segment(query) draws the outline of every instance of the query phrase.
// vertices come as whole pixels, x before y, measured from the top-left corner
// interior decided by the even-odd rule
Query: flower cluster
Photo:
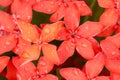
[[[120,7],[120,0],[90,0],[92,1],[86,0],[0,0],[0,75],[10,80],[120,80],[120,59],[119,61],[120,53],[120,25],[119,21],[120,15],[119,17]],[[37,15],[32,12],[41,13],[45,15],[49,15],[49,22],[40,23],[39,25],[32,23],[34,15],[32,14]],[[100,14],[98,14],[93,10],[95,2],[99,9],[101,9],[104,11]],[[99,16],[96,21],[89,19],[90,16],[94,16],[94,14]],[[5,10],[1,9],[4,8]]]

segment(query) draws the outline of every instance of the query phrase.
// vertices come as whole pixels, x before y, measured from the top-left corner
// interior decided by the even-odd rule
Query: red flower
[[[56,49],[58,48],[54,45],[50,44],[47,43],[49,42],[55,39],[55,38],[58,34],[58,31],[59,33],[61,27],[63,26],[63,22],[57,22],[53,24],[46,24],[42,30],[41,30],[35,25],[33,25],[29,23],[19,20],[17,20],[18,30],[20,30],[20,34],[18,36],[18,42],[17,46],[13,49],[14,52],[20,56],[20,58],[19,58],[21,61],[21,65],[32,60],[37,60],[39,57],[41,49],[42,49],[43,53],[43,54],[47,59],[51,61],[55,64],[58,64],[59,62],[59,60]]]
[[[54,65],[53,63],[48,60],[44,57],[40,57],[39,61],[38,62],[37,67],[35,67],[35,65],[31,62],[29,62],[24,65],[19,66],[20,64],[19,65],[20,61],[19,62],[18,57],[14,57],[13,59],[13,63],[17,69],[17,76],[18,80],[37,80],[35,79],[40,80],[49,80],[47,79],[52,80],[57,80],[59,79],[55,76],[51,74],[48,74],[52,69]]]
[[[78,27],[76,27],[77,24],[77,26],[79,25],[78,24],[73,22],[73,24],[76,24],[76,25],[72,26],[72,27],[68,24],[66,25],[66,29],[64,26],[63,28],[59,34],[57,38],[59,40],[66,40],[59,46],[58,51],[58,53],[60,60],[61,63],[65,62],[67,58],[68,60],[68,58],[73,55],[75,49],[76,47],[76,49],[80,55],[86,59],[90,59],[94,57],[94,53],[92,45],[93,46],[94,44],[95,49],[99,47],[98,43],[94,40],[96,39],[91,38],[95,36],[102,31],[103,27],[100,23],[96,22],[86,21],[88,22],[83,23],[82,25]]]
[[[90,80],[88,79],[93,80],[110,80],[109,77],[105,76],[98,76],[99,74],[102,70],[104,66],[104,57],[103,53],[99,53],[92,59],[87,61],[84,68],[85,71],[81,71],[80,69],[76,68],[71,68],[73,67],[69,68],[62,68],[60,71],[61,76],[65,78],[67,80]]]
[[[17,36],[18,35],[14,34],[14,30],[16,25],[13,20],[14,20],[11,15],[8,14],[2,11],[0,11],[0,45],[1,43],[0,50],[0,54],[2,54],[6,52],[10,51],[16,46],[17,40]]]
[[[105,61],[105,65],[107,69],[111,72],[113,72],[119,74],[120,74],[120,63],[119,62],[120,52],[119,47],[120,49],[120,34],[119,33],[113,36],[107,37],[105,40],[101,41],[100,45],[106,57]]]
[[[78,15],[74,15],[74,11],[75,9],[80,16],[91,15],[92,13],[90,9],[86,4],[84,1],[70,0],[41,0],[37,2],[33,7],[33,9],[37,11],[42,12],[49,14],[55,13],[51,16],[50,20],[53,22],[55,22],[63,18],[64,16],[64,18],[69,17],[71,16],[69,15],[73,16],[72,15],[76,16]]]
[[[116,30],[116,26],[119,25],[119,19],[120,13],[119,15],[120,9],[120,1],[118,0],[98,0],[98,4],[101,5],[99,6],[105,8],[105,10],[102,15],[101,14],[99,21],[100,19],[100,23],[104,25],[104,27],[103,32],[99,35],[104,37],[109,36]]]

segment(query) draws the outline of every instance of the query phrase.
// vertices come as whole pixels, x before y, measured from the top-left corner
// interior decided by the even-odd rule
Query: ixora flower
[[[57,76],[50,74],[48,74],[52,69],[54,65],[51,61],[48,60],[44,57],[40,57],[39,62],[38,60],[37,68],[32,62],[28,62],[27,64],[20,66],[19,67],[20,63],[19,65],[19,60],[16,59],[19,57],[14,57],[12,60],[12,61],[15,66],[17,70],[16,74],[17,73],[16,75],[17,79],[18,80],[58,80]]]
[[[84,67],[83,71],[82,71],[78,68],[70,67],[66,68],[62,68],[60,71],[61,76],[67,80],[110,80],[109,76],[98,76],[102,70],[104,66],[105,62],[104,64],[104,54],[100,52],[98,54],[97,53],[95,57],[94,55],[94,58],[90,60],[87,61]]]
[[[105,8],[105,10],[102,15],[101,15],[99,20],[101,24],[105,25],[104,26],[104,29],[102,33],[101,32],[100,36],[105,36],[103,37],[109,36],[117,29],[115,28],[119,26],[119,19],[120,13],[119,15],[120,9],[120,0],[98,0],[98,2],[99,6]]]
[[[1,43],[0,50],[0,54],[2,54],[6,52],[10,51],[16,46],[17,40],[17,36],[16,38],[17,35],[13,33],[16,25],[13,20],[12,16],[2,11],[0,11],[0,45]]]
[[[86,59],[90,59],[94,57],[94,53],[93,46],[93,44],[95,48],[98,48],[99,46],[97,42],[93,37],[95,36],[102,31],[103,27],[103,25],[102,25],[98,22],[96,22],[88,21],[84,23],[78,27],[75,26],[78,25],[77,26],[80,24],[72,22],[74,23],[72,24],[77,24],[75,25],[71,27],[70,24],[72,23],[68,24],[64,24],[67,26],[65,27],[63,27],[58,35],[56,39],[59,40],[64,40],[62,44],[59,47],[57,53],[58,51],[58,55],[60,59],[61,64],[62,63],[66,61],[66,59],[67,59],[73,55],[75,49],[76,47],[76,49],[80,55]]]
[[[120,61],[119,59],[120,55],[120,49],[119,51],[120,45],[120,33],[116,34],[117,35],[107,37],[105,40],[101,41],[100,45],[106,57],[105,61],[105,65],[107,69],[111,72],[118,74],[120,74],[120,70],[118,69],[120,69],[120,65],[119,61]]]
[[[92,12],[85,2],[84,1],[74,0],[42,0],[38,1],[35,5],[34,3],[33,10],[40,12],[43,12],[48,14],[52,14],[53,12],[53,14],[50,19],[52,22],[55,22],[63,18],[64,16],[64,18],[69,17],[74,15],[75,17],[76,16],[78,15],[75,15],[74,14],[74,10],[77,10],[77,12],[80,16],[91,15],[92,13]],[[67,9],[71,9],[72,10],[67,10]]]
[[[63,27],[63,22],[60,21],[52,24],[46,24],[42,30],[35,25],[33,25],[24,21],[20,20],[18,20],[16,21],[19,31],[20,29],[20,34],[18,36],[18,43],[14,49],[13,48],[13,52],[20,56],[21,65],[22,65],[28,62],[33,60],[37,60],[39,57],[41,52],[40,52],[42,48],[43,54],[48,60],[49,60],[55,64],[58,64],[59,63],[59,59],[57,53],[57,48],[56,46],[52,44],[49,44],[47,43],[55,39],[58,34],[58,33],[61,29],[62,25]]]

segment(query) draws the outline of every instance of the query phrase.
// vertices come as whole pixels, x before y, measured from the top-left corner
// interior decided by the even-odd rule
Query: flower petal
[[[92,38],[87,38],[87,40],[91,42],[94,52],[97,53],[101,51],[101,48],[98,41],[96,39]]]
[[[13,34],[10,34],[0,37],[0,54],[2,54],[6,52],[10,51],[16,46],[17,40],[16,35]]]
[[[101,53],[96,54],[96,56],[92,59],[87,61],[85,65],[85,69],[87,76],[91,79],[98,75],[99,75],[99,74],[102,70],[104,66],[105,62],[104,60],[104,56],[103,53],[99,52]]]
[[[110,80],[112,79],[108,76],[98,76],[94,79],[97,80]],[[118,80],[118,79],[117,78],[117,80]]]
[[[40,57],[37,67],[39,70],[39,72],[42,76],[42,74],[46,74],[52,70],[54,66],[54,64],[43,56],[44,57]]]
[[[19,37],[18,40],[17,44],[13,50],[12,51],[16,54],[20,56],[22,55],[23,51],[25,51],[27,47],[29,47],[31,44],[31,42],[25,40],[21,37]]]
[[[61,29],[56,37],[57,40],[67,40],[67,37],[69,34],[64,26],[62,27],[61,28]]]
[[[118,13],[116,9],[112,8],[108,9],[105,9],[104,13],[100,16],[100,23],[104,25],[106,29],[107,28],[111,26],[113,26],[117,23],[118,17]]]
[[[107,8],[114,8],[115,6],[114,0],[97,0],[100,7]]]
[[[111,72],[113,72],[119,74],[120,74],[120,60],[114,59],[106,59],[105,63],[105,67]]]
[[[0,29],[2,29],[6,31],[11,32],[13,31],[16,25],[13,20],[12,16],[2,11],[0,11]],[[3,2],[4,2],[4,1],[3,0]]]
[[[88,80],[84,73],[79,69],[77,68],[62,68],[60,71],[61,76],[65,78],[67,80]]]
[[[120,33],[117,34],[113,35],[115,36],[110,36],[106,38],[111,41],[119,48],[120,48]]]
[[[66,60],[74,54],[75,46],[74,42],[73,44],[71,40],[67,40],[63,42],[59,47],[57,52],[60,60],[60,64],[64,63]]]
[[[40,1],[35,4],[34,3],[33,10],[40,12],[43,12],[49,14],[50,14],[56,11],[59,7],[58,2],[55,0],[47,1],[49,0],[44,0]]]
[[[88,37],[86,38],[96,36],[98,34],[102,31],[103,27],[103,25],[98,22],[87,21],[84,23],[80,26],[79,25],[79,30],[77,34],[82,36],[83,37]]]
[[[40,80],[58,80],[58,77],[54,75],[50,74],[48,74],[44,77],[41,77]]]
[[[101,40],[100,45],[103,51],[107,58],[112,58],[110,59],[118,58],[120,56],[120,52],[117,46],[109,40],[107,39],[102,41]]]
[[[53,40],[57,37],[58,34],[61,29],[62,25],[63,27],[63,22],[60,21],[52,24],[49,24],[45,25],[41,32],[41,40],[44,42],[49,42]]]
[[[76,39],[76,48],[78,52],[83,58],[88,59],[92,59],[94,56],[94,52],[92,46],[92,44],[86,39],[82,38],[80,39]]]
[[[96,36],[105,37],[109,36],[113,34],[115,30],[115,27],[113,26],[111,26],[105,29],[99,34]]]
[[[13,0],[3,0],[5,1],[0,0],[0,6],[6,7],[10,5],[11,4]]]
[[[14,1],[11,6],[11,10],[15,18],[22,20],[26,22],[31,22],[32,18],[32,7],[27,3],[23,3],[19,0],[14,0]]]
[[[47,44],[42,44],[42,49],[44,57],[55,64],[58,64],[59,62],[59,58],[57,52],[57,47],[55,45],[49,44],[45,43]]]
[[[1,56],[0,59],[0,72],[4,71],[3,70],[7,65],[9,61],[10,57],[6,56]]]
[[[14,57],[12,60],[12,61],[14,65],[17,69],[18,73],[17,72],[17,77],[21,79],[22,80],[29,80],[30,76],[31,78],[34,73],[35,75],[35,70],[36,68],[32,62],[29,62],[23,65],[20,65],[21,62],[20,61],[18,57]]]
[[[75,1],[76,4],[79,10],[81,16],[92,15],[92,11],[89,7],[85,2],[86,1]]]
[[[65,13],[65,8],[62,4],[60,8],[58,8],[58,9],[55,13],[51,15],[50,20],[51,22],[55,22],[63,18]]]
[[[111,80],[120,80],[120,74],[115,73],[111,72],[110,75]]]
[[[25,51],[23,51],[22,55],[20,57],[27,59],[29,60],[27,61],[33,60],[37,60],[38,59],[40,55],[40,51],[41,47],[37,44],[34,44],[32,45],[28,47],[27,47]]]
[[[73,4],[71,5],[70,6],[66,8],[65,12],[64,21],[67,29],[71,29],[73,32],[76,28],[77,27],[78,27],[80,20],[80,16],[77,6],[76,6]]]
[[[7,79],[12,80],[17,80],[17,78],[16,74],[17,70],[13,64],[12,61],[9,61],[8,65],[7,66],[7,74],[6,75]]]
[[[21,32],[21,34],[22,38],[30,42],[38,42],[39,40],[40,35],[38,27],[35,25],[33,25],[29,23],[25,22],[21,20],[18,20],[18,26]]]

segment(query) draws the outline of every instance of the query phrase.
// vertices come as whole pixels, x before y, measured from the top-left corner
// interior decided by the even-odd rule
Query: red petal
[[[0,46],[1,44],[0,49],[0,54],[2,54],[6,52],[10,51],[16,46],[17,40],[15,35],[13,34],[10,34],[0,37]]]
[[[97,80],[111,80],[109,76],[98,76],[94,79]],[[117,78],[117,80],[118,80],[118,79]]]
[[[87,70],[85,70],[88,77],[91,79],[98,75],[99,75],[99,74],[102,70],[104,66],[105,62],[104,64],[105,60],[104,62],[104,57],[103,53],[98,53],[92,60],[88,60],[86,64],[85,65],[85,69]]]
[[[111,26],[105,29],[99,34],[96,36],[105,37],[109,36],[113,34],[115,30],[115,27],[113,26]]]
[[[13,63],[17,69],[18,73],[17,72],[17,77],[21,79],[22,80],[29,80],[30,76],[31,78],[34,73],[35,75],[35,72],[36,68],[32,62],[29,62],[25,64],[21,65],[19,64],[21,63],[18,57],[15,57],[12,59]]]
[[[12,16],[2,11],[0,11],[0,29],[2,29],[6,31],[11,32],[13,31],[16,25],[15,24],[13,20]],[[3,2],[4,2],[4,1],[3,0]]]
[[[86,59],[90,59],[94,57],[94,52],[92,46],[92,44],[87,40],[83,38],[79,39],[76,39],[76,48],[79,54]]]
[[[40,78],[40,80],[58,80],[58,77],[54,75],[50,74],[48,74],[44,77]]]
[[[60,71],[61,76],[65,78],[67,80],[88,80],[85,75],[80,69],[76,68],[62,68]]]
[[[5,1],[0,0],[0,6],[6,7],[10,5],[11,4],[13,0],[3,0]]]
[[[7,79],[12,80],[17,80],[17,78],[16,74],[17,70],[13,64],[12,61],[9,61],[8,65],[7,66],[7,74],[6,75]]]
[[[60,8],[58,8],[58,10],[53,14],[52,14],[51,18],[50,16],[50,21],[55,22],[63,18],[64,16],[65,8],[62,4]]]
[[[97,0],[100,7],[107,8],[114,8],[115,7],[115,3],[114,0]]]
[[[115,32],[118,33],[120,33],[120,25],[115,25],[116,29],[117,28]]]
[[[55,64],[58,64],[59,63],[59,59],[56,49],[58,48],[54,45],[50,44],[45,43],[47,44],[42,44],[42,48],[43,54],[45,57],[47,59]]]
[[[75,2],[79,10],[81,16],[92,15],[92,12],[88,5],[84,2],[86,1],[77,1]]]
[[[12,12],[16,18],[20,19],[26,22],[31,22],[32,18],[32,7],[27,3],[23,3],[19,1],[21,0],[14,0],[14,1],[11,7]]]
[[[111,72],[110,76],[111,80],[120,80],[120,74],[114,73]]]
[[[27,47],[28,47],[32,44],[31,43],[27,41],[20,37],[19,36],[17,44],[13,50],[13,52],[19,55],[20,57],[22,55],[23,51],[25,51]]]
[[[119,74],[120,74],[120,60],[114,59],[115,60],[111,59],[106,59],[105,67],[111,72],[113,72]]]
[[[103,27],[100,23],[96,22],[86,21],[88,22],[83,23],[79,28],[79,30],[77,34],[82,36],[83,37],[91,37],[95,36],[102,31]]]
[[[116,23],[118,19],[118,13],[116,9],[110,8],[111,9],[106,9],[102,15],[100,17],[100,23],[104,25],[105,27],[106,28],[112,26],[114,26]]]
[[[61,29],[58,34],[56,38],[58,40],[67,40],[67,37],[69,34],[64,26],[62,27],[61,28]]]
[[[20,0],[24,2],[22,3],[27,3],[32,6],[33,5],[38,1],[36,0]]]
[[[91,42],[94,52],[97,53],[101,51],[101,48],[97,40],[93,38],[87,38],[87,40]]]
[[[111,41],[119,48],[120,48],[120,33],[117,34],[113,35],[115,36],[110,36],[106,38]]]
[[[59,8],[58,2],[55,0],[47,1],[43,0],[38,2],[33,6],[33,8],[34,10],[39,12],[43,12],[49,14],[53,13],[54,12]]]
[[[49,42],[53,40],[57,37],[58,34],[61,29],[62,25],[63,27],[63,22],[55,22],[57,23],[50,24],[44,25],[46,26],[42,29],[41,36],[41,40],[44,42]]]
[[[120,52],[117,46],[109,40],[107,39],[102,41],[101,41],[100,45],[107,58],[113,58],[111,59],[118,58],[120,56]]]
[[[39,73],[42,74],[46,74],[52,70],[54,65],[53,63],[44,57],[40,57],[37,67],[39,69]]]
[[[40,51],[41,47],[37,44],[34,44],[30,46],[26,48],[26,49],[22,54],[20,57],[24,58],[29,61],[32,60],[37,60],[38,59],[40,55]]]
[[[78,27],[80,20],[80,15],[78,10],[76,6],[73,4],[74,5],[70,5],[70,6],[66,8],[64,19],[65,24],[67,28],[67,29],[71,29],[73,32],[76,28],[77,27]]]
[[[74,42],[73,44],[71,40],[67,40],[63,42],[59,47],[57,53],[58,51],[58,55],[60,60],[60,64],[64,63],[66,60],[74,54],[75,46]]]
[[[39,40],[40,35],[39,30],[36,25],[33,25],[29,23],[27,23],[23,21],[18,20],[20,21],[18,21],[18,26],[21,32],[21,34],[22,38],[30,42],[38,42]]]
[[[13,60],[12,61],[15,67],[18,68],[20,66],[22,66],[28,63],[29,62],[31,61],[27,61],[29,60],[21,57],[15,57],[11,59]]]
[[[7,65],[9,61],[10,57],[6,56],[1,56],[0,59],[0,72],[4,71],[3,70]]]

